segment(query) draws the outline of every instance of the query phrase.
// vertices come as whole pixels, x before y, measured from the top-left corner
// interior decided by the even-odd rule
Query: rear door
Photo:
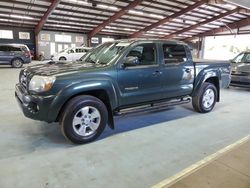
[[[127,105],[146,102],[161,99],[161,85],[160,81],[161,79],[161,75],[158,57],[158,53],[156,45],[153,43],[145,43],[143,44],[139,44],[133,47],[127,54],[124,61],[130,57],[138,57],[138,62],[133,66],[125,67],[121,67],[118,71],[118,84],[120,91],[120,100],[119,102],[122,107]]]
[[[163,98],[170,98],[179,96],[183,96],[191,94],[193,89],[194,75],[194,65],[193,63],[191,54],[189,49],[187,49],[187,46],[180,44],[173,44],[163,43],[161,48],[162,64],[163,68],[162,69],[162,80],[161,80],[163,88]]]

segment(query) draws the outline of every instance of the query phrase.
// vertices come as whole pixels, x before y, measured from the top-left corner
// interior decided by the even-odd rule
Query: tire
[[[218,92],[216,88],[213,84],[206,82],[201,86],[201,87],[197,94],[197,95],[192,98],[192,103],[194,110],[200,113],[207,113],[211,111],[214,107],[217,100],[217,96]]]
[[[102,101],[95,97],[86,95],[82,95],[72,98],[67,104],[61,117],[59,122],[62,134],[70,141],[76,144],[82,144],[90,142],[96,139],[103,131],[107,123],[108,119],[108,113],[107,109],[105,105]]]
[[[21,68],[23,65],[23,60],[19,58],[16,58],[12,60],[11,63],[12,67],[15,68]]]
[[[66,58],[65,57],[61,57],[60,56],[59,61],[66,61]]]

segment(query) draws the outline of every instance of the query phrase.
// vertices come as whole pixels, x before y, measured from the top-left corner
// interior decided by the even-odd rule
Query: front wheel
[[[105,105],[102,101],[95,97],[86,95],[82,95],[74,98],[70,100],[66,106],[61,118],[60,122],[61,130],[64,136],[72,142],[77,144],[81,144],[93,141],[102,133],[107,123],[108,115],[107,109]]]
[[[217,93],[218,93],[216,88],[213,84],[206,82],[201,86],[201,87],[199,91],[196,96],[193,97],[192,102],[193,107],[195,111],[202,113],[206,113],[211,111],[214,107],[217,100]]]

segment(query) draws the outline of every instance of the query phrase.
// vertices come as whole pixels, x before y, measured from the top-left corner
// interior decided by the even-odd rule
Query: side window
[[[233,62],[238,63],[242,62],[242,61],[244,54],[244,53],[240,54],[233,60]]]
[[[182,63],[186,61],[187,59],[186,50],[185,52],[185,47],[183,45],[175,44],[163,44],[164,61],[165,64],[174,63]]]
[[[248,63],[250,63],[250,53],[247,53],[245,56],[245,61]]]
[[[6,46],[0,46],[0,51],[7,51],[8,50]]]
[[[147,43],[149,44],[142,44],[135,47],[128,53],[127,57],[137,57],[138,59],[137,64],[134,66],[145,65],[153,65],[157,64],[156,59],[156,48],[155,44]]]
[[[77,48],[76,51],[76,53],[84,53],[85,51],[85,49]]]
[[[7,47],[9,48],[8,52],[9,51],[13,52],[22,51],[21,48],[11,46]]]
[[[68,50],[68,53],[74,53],[74,51],[75,50],[72,49]]]

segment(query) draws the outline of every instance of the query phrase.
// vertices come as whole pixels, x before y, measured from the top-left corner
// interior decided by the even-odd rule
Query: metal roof
[[[0,1],[0,26],[6,26],[21,27],[35,29],[36,33],[43,29],[59,31],[65,31],[86,33],[90,38],[97,34],[112,35],[119,35],[123,37],[169,38],[174,39],[183,40],[197,36],[210,35],[222,30],[228,29],[228,30],[237,28],[250,25],[250,11],[244,7],[239,6],[223,0],[93,0],[95,1],[87,0],[15,0],[11,1]]]

